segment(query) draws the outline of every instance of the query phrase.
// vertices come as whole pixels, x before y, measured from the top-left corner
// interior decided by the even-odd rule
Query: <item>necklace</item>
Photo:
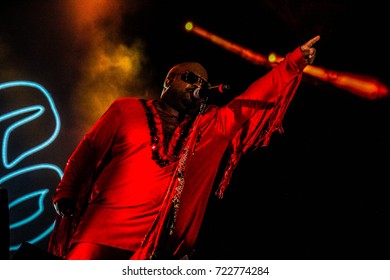
[[[189,133],[195,118],[187,118],[181,123],[173,122],[166,117],[162,117],[161,113],[158,112],[153,104],[144,99],[140,99],[141,102],[144,108],[147,120],[151,138],[150,144],[152,152],[152,159],[161,167],[166,166],[178,160],[181,151],[184,144],[188,138]],[[179,126],[179,130],[175,129]]]

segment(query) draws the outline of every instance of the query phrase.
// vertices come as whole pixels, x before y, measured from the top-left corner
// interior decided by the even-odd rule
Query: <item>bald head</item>
[[[167,77],[174,75],[179,73],[192,72],[202,78],[203,80],[208,81],[208,74],[206,70],[200,63],[194,62],[185,62],[176,65],[170,69],[167,75]]]

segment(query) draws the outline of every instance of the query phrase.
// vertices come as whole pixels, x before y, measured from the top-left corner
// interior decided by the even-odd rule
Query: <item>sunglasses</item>
[[[202,87],[200,88],[206,88],[210,87],[210,84],[208,82],[198,75],[192,72],[188,71],[184,73],[178,73],[174,75],[180,75],[181,79],[185,82],[191,84],[198,84]]]

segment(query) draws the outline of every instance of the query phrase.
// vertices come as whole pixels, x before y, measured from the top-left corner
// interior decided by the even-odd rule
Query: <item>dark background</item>
[[[41,84],[50,92],[58,108],[62,123],[60,135],[48,150],[35,156],[40,159],[52,162],[63,168],[67,159],[85,132],[115,97],[128,95],[135,96],[158,97],[166,73],[172,65],[183,61],[194,60],[203,64],[209,71],[209,80],[212,84],[225,83],[232,85],[232,94],[239,93],[258,77],[266,73],[268,69],[250,62],[206,40],[184,30],[184,25],[188,20],[219,36],[264,55],[274,52],[283,55],[316,35],[321,35],[321,40],[315,44],[317,51],[315,65],[331,70],[370,76],[390,87],[390,81],[386,67],[389,61],[388,24],[388,11],[380,1],[365,2],[325,0],[310,1],[244,0],[238,2],[184,1],[109,1],[122,6],[107,9],[107,1],[69,1],[66,6],[62,1],[40,1],[3,1],[0,5],[0,83],[15,80],[30,80]],[[387,98],[371,100],[305,75],[284,119],[284,134],[273,136],[269,146],[244,155],[222,200],[211,197],[203,228],[200,233],[195,257],[202,259],[387,259],[390,246],[387,222],[390,214],[388,199],[389,135],[388,130],[389,102]],[[101,49],[109,57],[119,49],[122,56],[131,57],[135,67],[123,75],[118,68],[95,62]],[[46,224],[53,219],[54,213],[48,195],[45,206]],[[16,238],[11,230],[11,244],[31,238],[18,233]],[[18,190],[4,183],[12,199],[18,197]],[[57,180],[50,177],[49,196],[54,191]],[[46,238],[35,244],[45,250],[47,242]],[[69,13],[68,7],[77,5],[79,13]],[[85,25],[81,24],[79,18],[87,19]],[[111,86],[115,94],[107,96]],[[98,67],[105,68],[100,72],[94,72]]]

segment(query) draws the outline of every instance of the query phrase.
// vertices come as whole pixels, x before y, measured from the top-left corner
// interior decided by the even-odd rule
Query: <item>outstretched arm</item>
[[[285,88],[287,84],[288,84],[298,76],[300,76],[307,65],[313,63],[316,56],[316,50],[313,46],[321,37],[317,35],[303,44],[292,52],[287,54],[285,59],[280,62],[268,73],[260,78],[249,86],[246,92],[241,97],[244,99],[248,99],[266,101],[271,101],[272,98],[278,98],[281,90]]]

